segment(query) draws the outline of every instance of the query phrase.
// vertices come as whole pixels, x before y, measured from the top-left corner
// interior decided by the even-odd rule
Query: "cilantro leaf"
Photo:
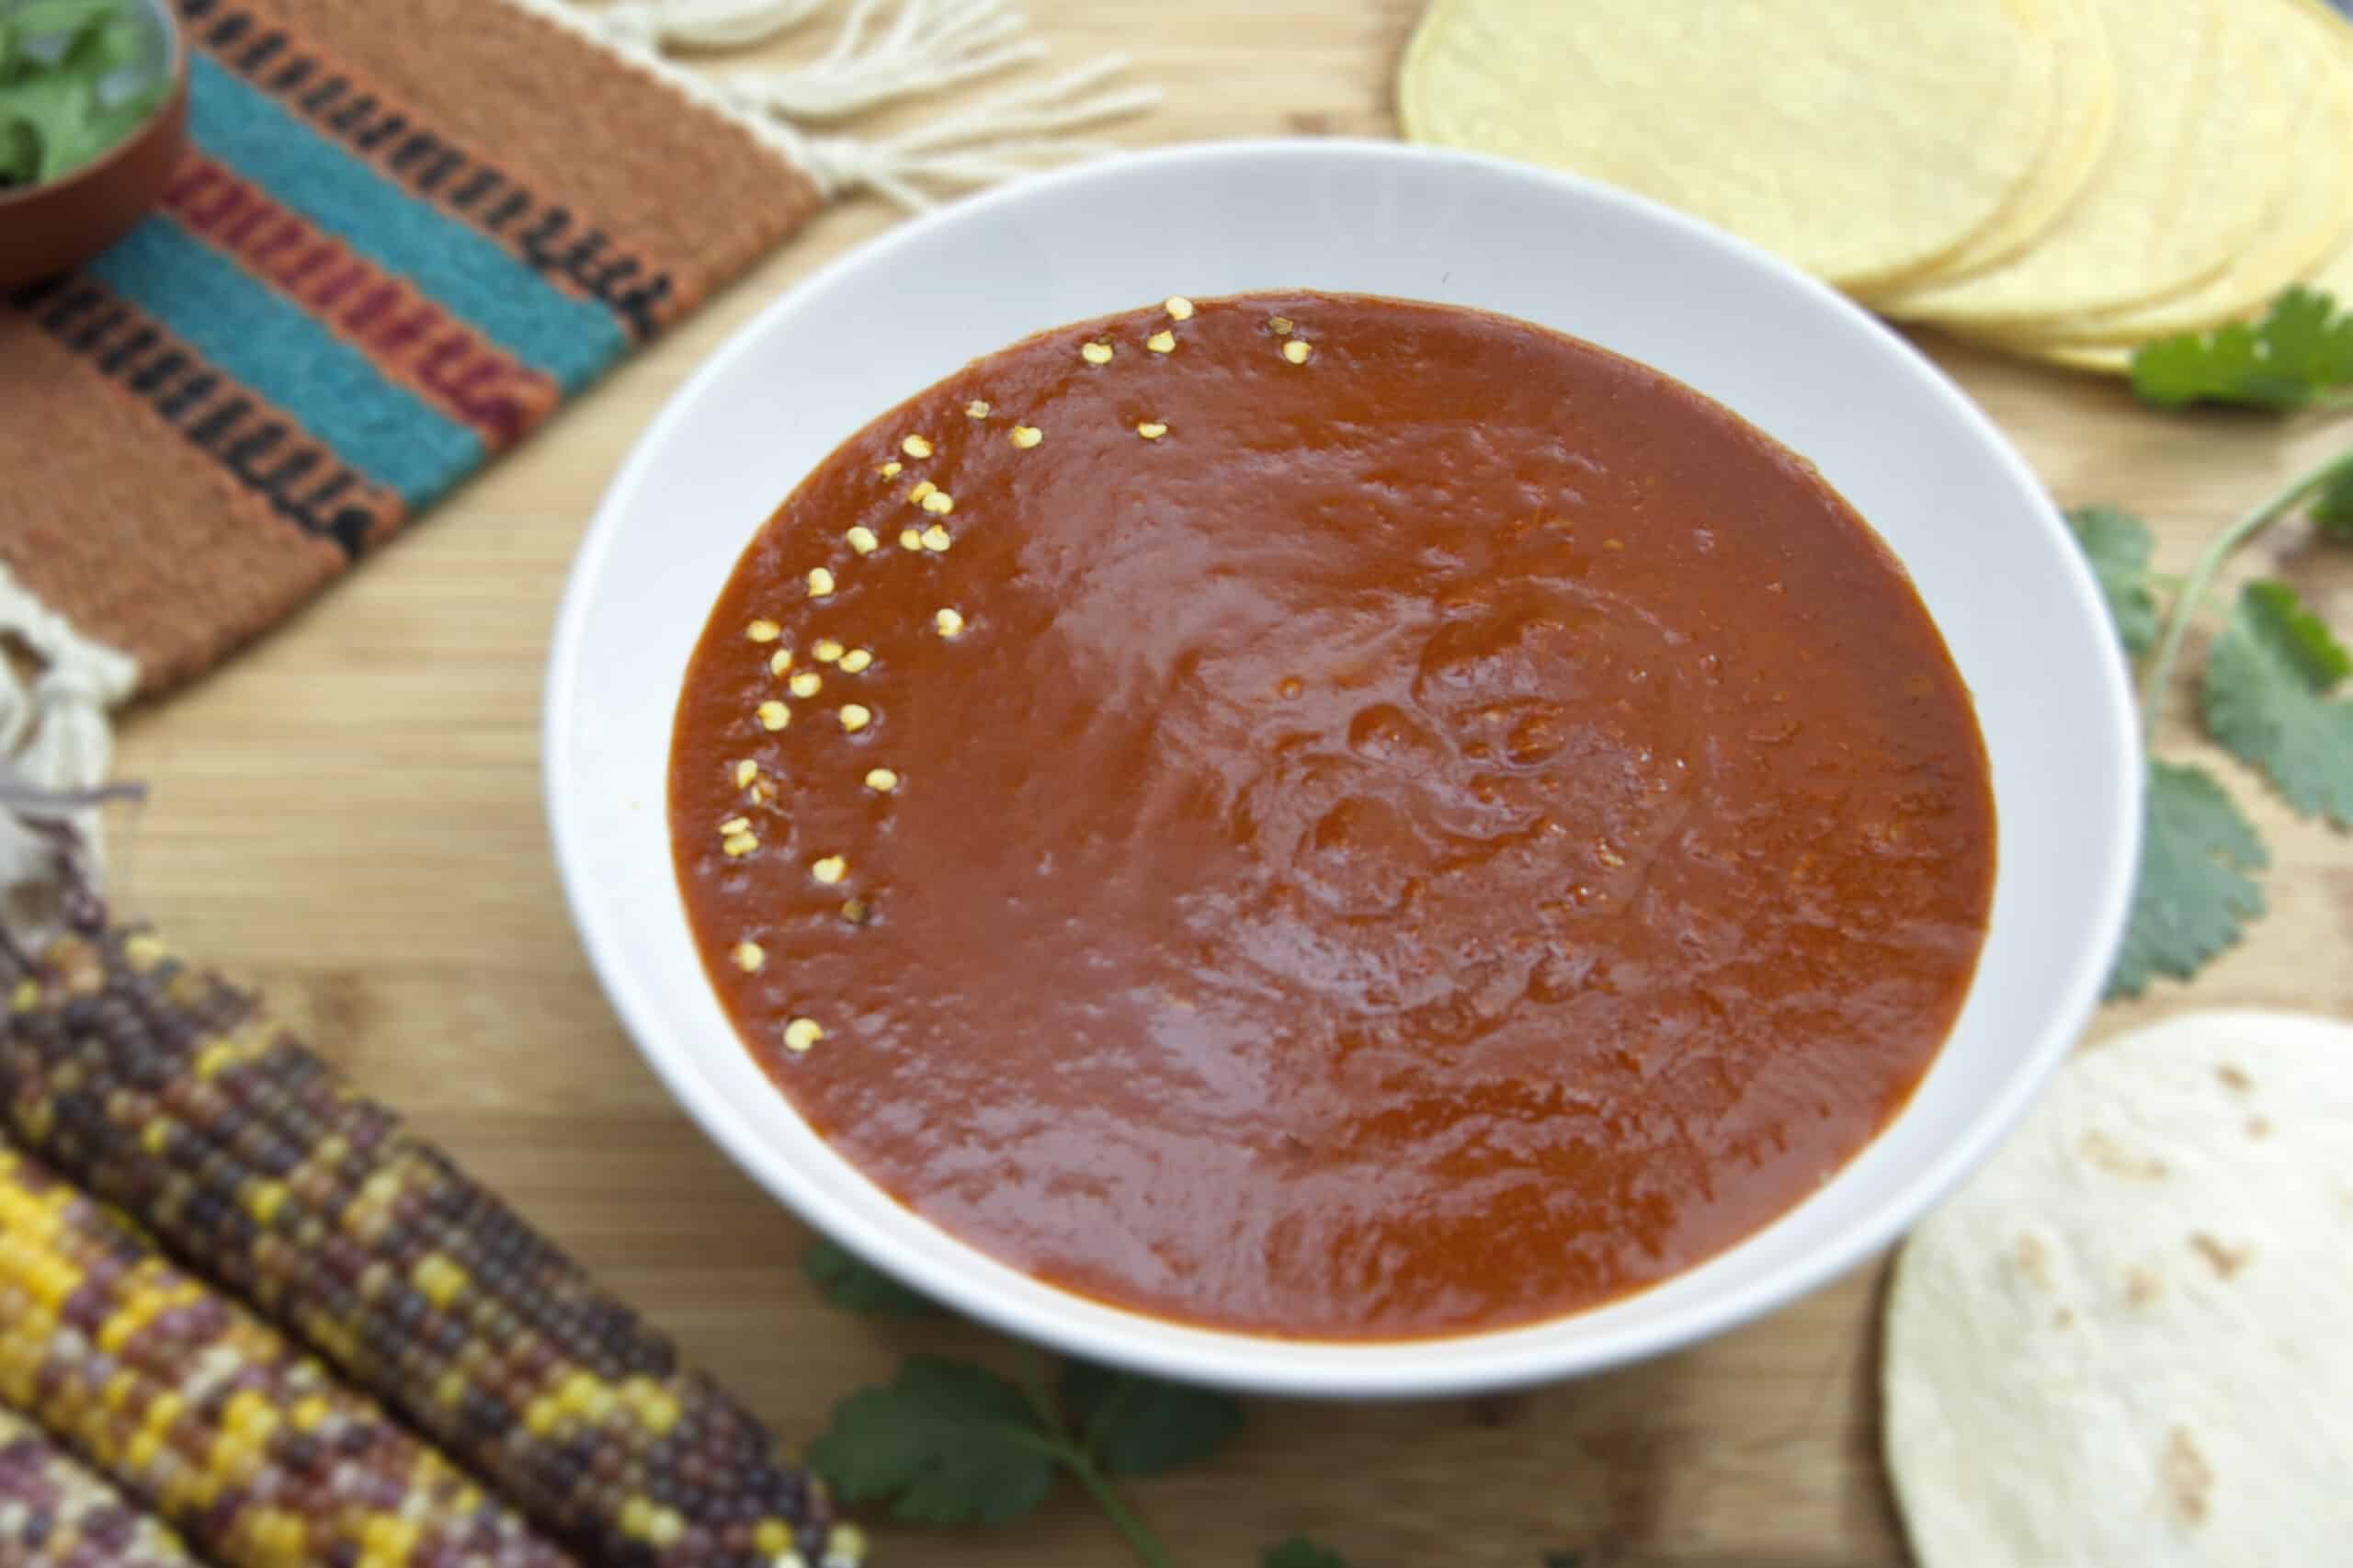
[[[2148,582],[2154,542],[2149,528],[2135,515],[2109,506],[2084,506],[2066,513],[2069,527],[2090,564],[2128,653],[2143,653],[2155,642],[2158,627],[2156,600]]]
[[[41,40],[63,38],[69,51],[87,36],[128,17],[123,0],[20,0],[14,9],[12,20],[24,37]]]
[[[1346,1561],[1334,1552],[1302,1536],[1294,1536],[1265,1551],[1260,1568],[1349,1568]]]
[[[933,1302],[828,1239],[821,1238],[811,1245],[801,1262],[803,1275],[831,1305],[854,1312],[884,1317],[914,1317],[938,1310]]]
[[[86,140],[98,109],[95,85],[77,76],[52,73],[28,77],[0,87],[0,122],[10,122],[28,131],[37,148],[36,178],[42,181],[54,180],[73,166],[69,160]]]
[[[2268,864],[2262,840],[2219,784],[2202,769],[2152,761],[2149,765],[2143,852],[2128,931],[2108,989],[2109,997],[2140,995],[2158,974],[2186,979],[2241,937],[2247,923],[2264,913],[2262,889],[2246,874]]]
[[[139,24],[127,15],[118,15],[83,28],[74,36],[62,61],[66,69],[88,73],[96,79],[134,62],[140,53],[144,36]]]
[[[2227,627],[2210,651],[2201,690],[2203,714],[2210,733],[2234,754],[2262,769],[2283,797],[2303,815],[2323,814],[2339,829],[2353,825],[2353,705],[2326,696],[2353,665],[2345,649],[2284,584],[2259,580],[2245,586]]]
[[[39,168],[40,144],[29,128],[14,120],[4,107],[0,105],[0,189],[13,184],[28,182]]]
[[[0,17],[0,186],[58,180],[94,161],[131,134],[163,101],[168,89],[153,70],[124,71],[153,52],[151,31],[129,0],[23,0]]]
[[[853,1503],[895,1495],[892,1515],[903,1520],[933,1524],[1000,1523],[1027,1514],[1042,1503],[1051,1489],[1063,1449],[1044,1430],[1017,1385],[983,1369],[932,1356],[909,1358],[890,1384],[864,1389],[835,1405],[830,1426],[808,1449],[809,1464],[845,1499]]]
[[[2337,540],[2353,540],[2353,465],[2332,473],[2310,506],[2309,516],[2315,528],[2324,535]]]
[[[2178,407],[2200,402],[2229,403],[2281,411],[2302,408],[2353,380],[2353,317],[2339,312],[2331,295],[2299,285],[2283,291],[2260,319],[2164,339],[2137,349],[2131,359],[2131,386],[2143,400],[2160,407]]]
[[[1245,1418],[1242,1403],[1228,1395],[1115,1370],[1075,1359],[1064,1366],[1061,1396],[1084,1449],[1110,1474],[1153,1474],[1206,1459],[1224,1447],[1241,1430]]]

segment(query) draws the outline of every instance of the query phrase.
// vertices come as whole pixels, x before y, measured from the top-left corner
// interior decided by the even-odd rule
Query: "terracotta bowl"
[[[134,132],[102,156],[63,179],[47,184],[0,190],[0,289],[62,273],[95,256],[130,230],[159,199],[186,151],[189,67],[184,40],[166,6],[149,0],[146,9],[163,29],[170,59],[170,89],[165,101]]]

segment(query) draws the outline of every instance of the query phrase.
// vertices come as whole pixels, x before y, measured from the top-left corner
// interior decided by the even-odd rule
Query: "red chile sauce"
[[[1951,1025],[1982,946],[1995,845],[1987,763],[1963,683],[1903,570],[1812,466],[1674,380],[1584,343],[1488,313],[1304,292],[1154,308],[1051,332],[972,364],[870,425],[824,462],[757,535],[721,596],[686,679],[672,753],[670,826],[689,920],[724,1007],[775,1084],[837,1150],[919,1214],[1017,1268],[1105,1301],[1175,1320],[1317,1339],[1398,1338],[1499,1328],[1591,1306],[1704,1260],[1814,1191],[1903,1105]],[[780,649],[822,688],[801,697],[771,668]],[[953,496],[945,514],[908,499],[924,481]],[[783,1044],[795,1018],[824,1031],[805,1052]],[[872,660],[847,675],[826,640]]]

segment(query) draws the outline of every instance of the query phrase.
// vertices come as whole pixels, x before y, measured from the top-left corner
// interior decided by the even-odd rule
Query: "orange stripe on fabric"
[[[377,6],[354,1],[303,9],[264,0],[177,0],[191,42],[327,138],[370,163],[390,180],[496,243],[574,297],[601,302],[642,339],[689,310],[710,285],[681,287],[677,268],[698,278],[723,259],[687,251],[663,255],[622,218],[592,208],[576,186],[608,187],[586,165],[569,170],[571,180],[518,154],[512,137],[483,143],[445,112],[335,50],[336,35]],[[514,10],[493,0],[472,0],[467,27],[431,28],[403,2],[381,18],[401,43],[359,33],[371,61],[380,47],[427,51],[431,76],[462,82],[478,72],[484,45],[470,24]],[[569,40],[567,51],[589,55],[595,70],[559,97],[538,96],[528,107],[541,141],[560,147],[610,113],[613,93],[643,81],[625,64]],[[691,141],[676,134],[678,117],[700,135],[744,133],[672,97],[673,124],[635,127],[650,142]],[[699,191],[694,203],[727,214],[765,205],[731,193],[716,200]],[[536,79],[551,63],[544,51],[512,63]],[[771,176],[799,177],[772,155],[767,161]],[[757,250],[733,262],[724,277],[748,264]]]
[[[494,451],[510,445],[546,417],[561,401],[554,380],[517,361],[405,280],[387,273],[275,200],[265,188],[199,151],[189,155],[164,196],[162,207],[191,233],[238,261],[248,273],[295,302],[363,354],[385,378],[418,394],[427,403],[476,430]]]
[[[202,366],[186,356],[176,369],[170,340],[97,293],[81,301],[69,285],[15,307],[0,295],[0,405],[27,415],[0,420],[0,556],[28,591],[87,636],[128,652],[140,665],[140,692],[150,696],[201,673],[238,644],[268,627],[347,567],[350,557],[332,538],[297,524],[225,459],[232,445],[249,438],[261,423],[247,417],[198,438],[234,390],[204,391]],[[332,480],[328,459],[301,494],[315,494]],[[243,466],[267,474],[277,463],[241,457]],[[333,517],[332,496],[313,515]],[[278,447],[282,460],[302,449]]]

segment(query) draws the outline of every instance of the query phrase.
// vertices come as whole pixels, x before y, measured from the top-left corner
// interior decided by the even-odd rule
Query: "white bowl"
[[[1600,186],[1482,157],[1392,144],[1320,141],[1200,145],[1090,165],[954,205],[847,256],[786,294],[743,330],[674,397],[620,472],[581,549],[561,610],[545,702],[545,788],[555,850],[574,919],[612,1003],[655,1071],[710,1136],[808,1221],[934,1299],[1003,1328],[1097,1359],[1193,1381],[1287,1394],[1435,1395],[1574,1375],[1670,1349],[1740,1323],[1830,1278],[1889,1243],[1994,1147],[2085,1025],[2120,938],[2134,870],[2142,776],[2127,673],[2092,580],[2035,478],[1979,411],[1908,345],[1827,289],[1702,224]],[[1164,298],[1293,287],[1374,293],[1487,308],[1580,335],[1678,376],[1813,460],[1902,558],[1972,691],[1993,767],[2001,842],[1989,937],[1956,1028],[1907,1108],[1830,1183],[1767,1228],[1695,1269],[1597,1310],[1509,1331],[1390,1344],[1308,1344],[1187,1326],[1100,1305],[1002,1266],[900,1207],[814,1135],[759,1071],[721,1010],[690,943],[665,824],[666,749],[682,674],[707,612],[747,540],[807,472],[870,417],[971,359],[1045,327]]]

